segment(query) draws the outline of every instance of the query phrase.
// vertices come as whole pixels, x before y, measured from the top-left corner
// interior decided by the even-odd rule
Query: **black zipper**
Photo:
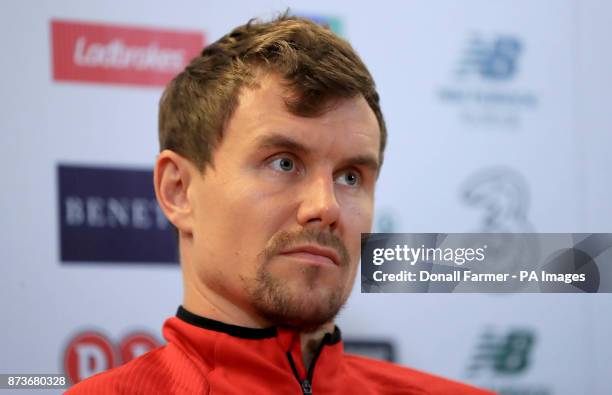
[[[319,346],[316,352],[308,369],[307,373],[307,377],[303,380],[301,380],[296,367],[290,350],[286,354],[293,373],[301,387],[303,395],[312,395],[312,380],[314,372],[314,368],[317,360],[324,346],[330,341],[331,337],[330,333],[326,333]]]

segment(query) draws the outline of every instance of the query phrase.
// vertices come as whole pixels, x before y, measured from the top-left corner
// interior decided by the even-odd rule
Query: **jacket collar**
[[[333,333],[326,334],[310,367],[304,366],[301,349],[300,331],[284,327],[258,328],[249,328],[229,324],[196,315],[180,306],[176,317],[169,318],[164,325],[163,334],[168,343],[183,350],[197,367],[199,371],[205,373],[210,386],[217,389],[219,393],[236,393],[232,386],[248,378],[249,386],[254,388],[260,385],[268,390],[261,392],[255,391],[251,393],[269,393],[269,382],[273,382],[276,393],[293,393],[307,381],[316,392],[330,393],[338,389],[342,375],[339,373],[345,369],[343,362],[343,347],[340,330],[336,327]]]
[[[236,337],[246,339],[259,339],[272,338],[277,336],[277,331],[275,327],[263,328],[252,328],[239,326],[225,323],[197,315],[190,312],[181,306],[178,309],[176,316],[183,321],[192,325],[205,329],[224,333]]]
[[[260,328],[252,328],[229,324],[194,314],[185,309],[183,306],[179,306],[176,316],[183,321],[190,324],[204,329],[227,334],[231,336],[246,339],[262,339],[278,337],[279,333],[292,332],[295,331],[280,329],[276,327]],[[323,340],[324,344],[331,345],[335,344],[341,341],[341,332],[336,325],[332,334],[326,334]],[[280,336],[284,338],[287,336]]]

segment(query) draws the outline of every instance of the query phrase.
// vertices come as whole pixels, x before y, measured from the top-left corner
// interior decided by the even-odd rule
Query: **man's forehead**
[[[268,75],[254,87],[244,89],[239,98],[239,102],[231,123],[238,127],[241,138],[250,144],[269,145],[274,142],[280,143],[283,136],[287,145],[291,140],[314,151],[319,143],[332,141],[336,145],[365,154],[370,153],[378,157],[380,141],[380,130],[377,118],[365,99],[360,95],[352,98],[335,100],[321,115],[306,117],[291,113],[285,102],[290,93],[279,78]]]

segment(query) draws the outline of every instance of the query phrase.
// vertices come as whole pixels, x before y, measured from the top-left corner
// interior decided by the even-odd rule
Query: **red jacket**
[[[168,343],[120,367],[98,374],[75,385],[67,393],[71,395],[84,394],[266,394],[349,394],[353,395],[382,394],[447,395],[489,395],[493,393],[390,363],[344,353],[339,330],[326,335],[318,352],[308,370],[303,366],[299,333],[281,328],[252,329],[231,325],[194,315],[180,307],[176,317],[168,319],[163,326],[163,334]]]

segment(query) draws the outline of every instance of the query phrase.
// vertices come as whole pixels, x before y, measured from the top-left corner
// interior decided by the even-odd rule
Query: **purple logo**
[[[152,171],[144,170],[58,165],[58,181],[60,224],[60,253],[62,263],[87,263],[94,262],[117,263],[178,263],[177,240],[171,225],[161,212],[154,195]]]

